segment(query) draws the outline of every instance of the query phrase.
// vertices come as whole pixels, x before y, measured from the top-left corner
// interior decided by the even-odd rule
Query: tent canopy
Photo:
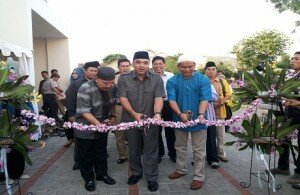
[[[16,61],[18,61],[18,58],[22,57],[24,55],[29,58],[31,58],[33,57],[33,53],[32,51],[18,46],[7,42],[0,39],[0,60],[5,60],[8,58],[6,57],[11,57]]]

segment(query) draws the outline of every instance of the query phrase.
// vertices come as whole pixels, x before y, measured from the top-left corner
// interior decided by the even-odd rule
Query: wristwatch
[[[161,116],[162,116],[161,112],[155,112],[155,115],[158,114]]]

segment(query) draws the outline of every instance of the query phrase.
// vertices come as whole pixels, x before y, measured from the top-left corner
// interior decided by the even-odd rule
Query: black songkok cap
[[[149,55],[147,51],[138,51],[136,52],[135,53],[133,59],[133,60],[138,59],[146,59],[150,60]]]
[[[103,80],[110,81],[114,79],[115,79],[115,70],[113,68],[109,67],[100,67],[98,73],[97,72],[97,77]]]
[[[100,65],[98,61],[93,61],[89,62],[86,62],[83,68],[86,70],[90,67],[98,68]]]
[[[209,67],[216,67],[216,64],[214,62],[210,61],[206,63],[205,70]]]

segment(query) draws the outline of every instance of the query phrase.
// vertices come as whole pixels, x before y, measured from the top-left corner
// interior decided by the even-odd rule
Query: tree
[[[183,54],[181,53],[179,53],[172,56],[169,56],[165,57],[166,68],[166,72],[167,71],[171,72],[175,74],[179,73],[179,70],[177,66],[177,62],[178,58]]]
[[[290,10],[295,13],[300,15],[300,0],[268,0],[275,5],[275,7],[280,13],[287,10]]]
[[[107,55],[107,56],[103,58],[103,63],[106,64],[110,64],[115,61],[116,61],[122,58],[126,58],[126,56],[122,54],[111,54]]]
[[[284,34],[274,30],[266,30],[259,32],[250,37],[245,38],[235,45],[233,47],[232,53],[236,55],[237,62],[242,69],[248,70],[262,62],[270,64],[275,61],[276,61],[279,56],[282,56],[291,44],[290,38],[289,38]]]
[[[281,56],[281,60],[277,63],[277,68],[283,68],[281,69],[286,68],[290,68],[290,58],[291,58],[289,54],[284,54]]]

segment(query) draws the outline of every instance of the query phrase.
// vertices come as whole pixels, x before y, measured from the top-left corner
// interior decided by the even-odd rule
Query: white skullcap
[[[190,61],[195,63],[196,65],[196,62],[193,57],[185,55],[181,55],[178,59],[177,61],[179,65],[181,62],[187,61]]]

